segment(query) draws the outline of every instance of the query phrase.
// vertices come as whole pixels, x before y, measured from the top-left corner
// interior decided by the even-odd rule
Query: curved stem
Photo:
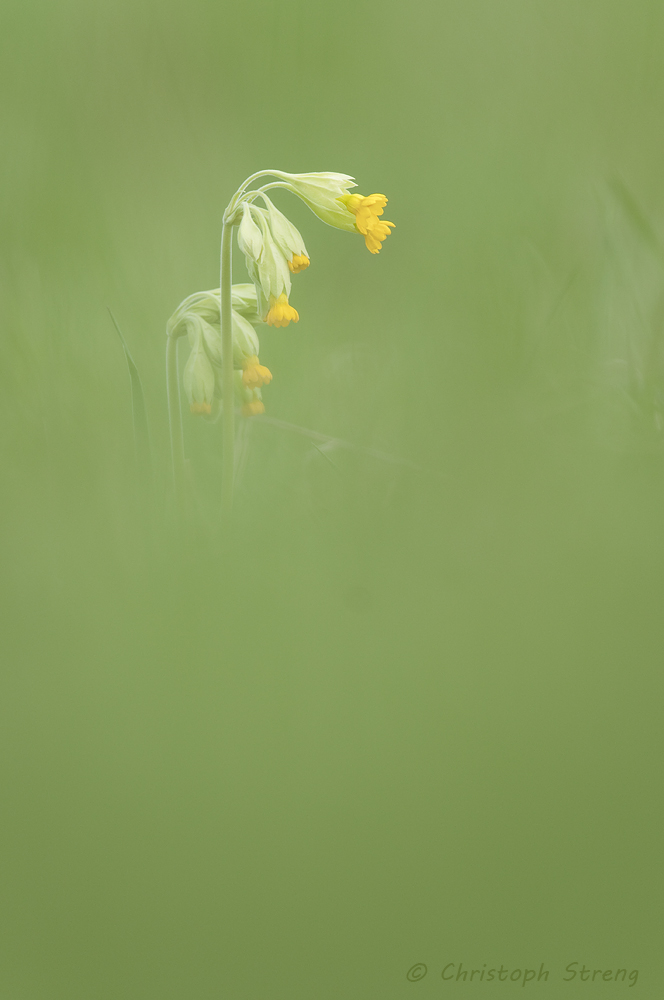
[[[231,297],[232,293],[232,226],[224,223],[222,230],[220,272],[220,313],[222,348],[222,516],[225,522],[229,517],[232,510],[234,466],[234,383]]]
[[[267,170],[263,170],[255,173],[246,179],[238,189],[232,198],[226,210],[225,217],[229,217],[235,208],[239,199],[248,186],[261,176],[273,176],[282,177],[286,176],[283,171]]]
[[[177,359],[177,342],[182,333],[173,334],[169,333],[167,337],[166,363],[167,389],[173,483],[177,507],[179,514],[183,514],[185,505],[185,461]]]
[[[246,201],[251,204],[258,196],[262,196],[265,191],[276,188],[280,188],[288,190],[293,190],[282,182],[273,182],[262,187],[245,193],[242,200]]]

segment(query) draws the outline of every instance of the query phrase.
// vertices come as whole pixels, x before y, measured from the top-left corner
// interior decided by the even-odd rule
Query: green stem
[[[243,195],[243,200],[252,204],[256,197],[262,196],[264,192],[276,188],[285,188],[285,184],[282,182],[275,182],[273,183],[267,184],[258,189],[247,192]],[[292,187],[287,189],[292,190]]]
[[[259,171],[253,174],[244,181],[231,200],[227,209],[227,214],[232,212],[243,193],[250,184],[261,176],[281,176],[283,172],[268,170],[263,171]]]
[[[169,334],[167,338],[166,365],[167,369],[167,390],[171,451],[173,481],[177,507],[179,514],[183,515],[185,504],[185,461],[177,357],[177,342],[181,334]]]
[[[225,523],[228,519],[232,510],[234,466],[234,385],[231,299],[232,293],[232,226],[224,222],[222,230],[220,272],[220,309],[222,349],[222,517]]]

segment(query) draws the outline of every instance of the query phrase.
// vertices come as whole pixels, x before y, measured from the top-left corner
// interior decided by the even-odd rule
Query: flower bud
[[[260,388],[245,386],[243,379],[243,373],[237,371],[234,373],[235,383],[235,394],[236,398],[241,404],[241,414],[246,417],[259,415],[265,412],[265,408],[263,403]]]
[[[258,217],[263,237],[263,247],[258,266],[262,290],[267,299],[271,295],[276,298],[283,293],[290,295],[291,285],[290,275],[287,265],[286,258],[273,237],[264,212],[260,212]]]
[[[222,344],[219,324],[213,326],[204,319],[200,319],[199,323],[206,352],[213,366],[221,367],[222,363]]]
[[[258,337],[252,325],[241,315],[233,311],[232,317],[233,321],[233,351],[234,367],[239,368],[243,368],[245,359],[258,355],[259,349],[259,344]]]
[[[242,416],[248,417],[260,415],[265,412],[265,407],[261,400],[257,398],[253,398],[250,402],[246,402],[242,407],[241,412]],[[259,390],[255,390],[256,394]]]
[[[189,400],[191,412],[197,414],[211,414],[215,391],[215,376],[212,365],[204,346],[204,338],[202,326],[198,323],[190,322],[189,327],[192,350],[185,366],[183,378],[185,391]]]
[[[261,231],[252,217],[252,211],[251,206],[245,202],[242,205],[242,219],[238,228],[237,238],[239,247],[245,257],[256,262],[259,260],[263,245],[263,239]]]

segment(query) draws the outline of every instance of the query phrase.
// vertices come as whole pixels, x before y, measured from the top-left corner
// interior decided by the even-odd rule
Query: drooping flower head
[[[373,253],[379,253],[381,243],[385,240],[394,224],[379,219],[388,200],[383,194],[365,196],[349,193],[349,189],[357,186],[349,175],[334,173],[287,174],[275,170],[274,175],[285,179],[284,186],[300,197],[321,220],[340,229],[359,232],[364,235],[367,248]]]
[[[295,174],[271,170],[270,174],[283,180],[283,187],[298,195],[318,217],[327,224],[348,231],[354,231],[355,220],[346,208],[341,200],[348,192],[349,188],[357,187],[352,176],[331,172],[315,172]]]
[[[333,172],[316,172],[293,174],[281,171],[265,171],[249,179],[239,191],[229,217],[231,224],[238,224],[238,244],[245,257],[249,274],[256,287],[259,315],[270,326],[283,327],[299,320],[299,314],[289,303],[291,287],[290,276],[298,274],[309,266],[310,259],[301,235],[283,213],[277,209],[266,193],[267,189],[282,188],[296,194],[324,222],[339,229],[362,234],[371,253],[377,254],[395,224],[380,219],[388,199],[382,193],[365,196],[349,192],[356,185],[352,176]],[[254,177],[268,175],[277,179],[257,190],[245,190]],[[257,197],[263,200],[265,209],[254,204]]]
[[[170,336],[186,333],[191,350],[184,369],[183,382],[192,413],[214,420],[219,415],[222,392],[222,345],[220,327],[220,290],[192,294],[182,302],[169,321],[168,328]],[[256,290],[252,284],[241,284],[232,287],[232,318],[233,360],[236,401],[241,403],[246,416],[265,411],[258,389],[272,380],[272,375],[268,368],[260,364],[258,336],[253,324],[261,322],[257,308]]]
[[[269,325],[284,326],[299,320],[299,314],[288,303],[291,287],[289,263],[292,267],[292,260],[288,260],[282,248],[296,247],[298,251],[305,248],[294,226],[289,228],[279,222],[274,208],[274,216],[279,236],[279,242],[273,235],[268,211],[251,204],[244,203],[242,220],[238,230],[238,243],[245,256],[248,272],[255,285],[260,318]],[[298,256],[293,250],[293,257]]]
[[[238,245],[244,256],[251,283],[232,286],[232,332],[235,397],[242,403],[242,413],[249,415],[264,411],[260,390],[272,380],[271,372],[260,363],[258,338],[255,327],[261,323],[280,328],[299,321],[299,313],[290,303],[291,279],[309,267],[310,258],[300,232],[273,203],[265,191],[280,187],[295,194],[325,223],[341,230],[361,234],[369,251],[376,255],[395,224],[381,219],[388,198],[381,194],[364,195],[350,192],[356,185],[352,176],[333,172],[314,172],[295,174],[279,171],[264,171],[249,178],[240,188],[230,203],[224,218],[225,225],[237,226]],[[214,419],[220,408],[223,363],[220,316],[220,292],[216,290],[196,293],[182,302],[168,323],[169,334],[187,333],[191,350],[184,372],[184,382],[192,412]],[[260,188],[249,191],[249,186],[255,179],[266,175],[276,179]],[[264,207],[255,204],[261,198]]]

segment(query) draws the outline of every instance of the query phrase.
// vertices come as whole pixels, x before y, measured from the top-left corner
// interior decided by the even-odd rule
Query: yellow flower
[[[347,194],[348,189],[356,186],[352,177],[344,174],[331,172],[320,172],[293,174],[280,171],[268,171],[272,175],[280,178],[283,182],[280,186],[291,191],[303,200],[314,213],[325,223],[340,229],[352,232],[355,226],[353,215],[343,204],[343,196]]]
[[[193,414],[200,415],[210,415],[212,410],[211,404],[203,402],[195,402],[190,405],[190,410]]]
[[[241,412],[243,416],[247,417],[261,414],[265,412],[264,404],[259,400],[252,400],[252,401],[243,405]]]
[[[299,322],[299,314],[293,307],[289,305],[286,293],[281,293],[276,299],[272,294],[270,297],[270,308],[264,321],[269,325],[279,327],[286,327],[291,321],[295,322]]]
[[[296,274],[305,269],[309,266],[310,262],[309,258],[303,254],[299,255],[294,253],[291,260],[287,260],[288,267],[291,273]]]
[[[373,194],[369,196],[364,196],[357,194],[346,194],[340,199],[355,216],[355,224],[357,231],[364,235],[367,248],[373,253],[379,253],[382,243],[390,233],[395,224],[379,219],[388,200],[383,194]]]
[[[248,388],[258,388],[269,383],[272,379],[272,375],[267,367],[260,365],[258,357],[254,355],[244,359],[242,366],[243,370],[242,380],[244,385]]]
[[[265,193],[260,194],[266,205],[268,226],[271,237],[281,252],[291,273],[295,274],[309,266],[309,256],[300,233],[290,222],[274,205]]]

